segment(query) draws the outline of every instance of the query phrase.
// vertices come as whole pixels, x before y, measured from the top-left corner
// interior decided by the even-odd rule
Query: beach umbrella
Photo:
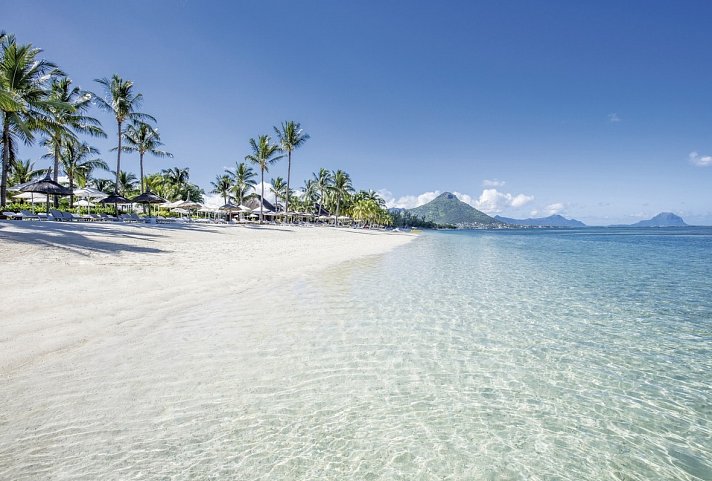
[[[179,202],[175,207],[188,210],[197,209],[198,209],[203,206],[202,205],[202,204],[195,202],[191,201],[187,198],[186,200]]]
[[[107,196],[106,193],[96,189],[88,187],[83,188],[79,188],[74,190],[74,195],[78,197],[90,199],[97,199],[102,198]]]
[[[89,207],[96,205],[92,202],[86,199],[83,199],[75,203],[76,206],[81,207],[87,207],[87,213],[89,213]]]
[[[230,214],[234,212],[240,212],[242,206],[240,206],[228,201],[227,203],[222,206],[218,208],[218,210],[223,211],[227,213],[229,218],[231,217]]]
[[[150,204],[162,204],[166,202],[164,199],[157,195],[149,191],[151,190],[146,190],[145,192],[131,199],[131,202],[149,205],[148,211],[150,217]]]
[[[105,204],[115,204],[115,212],[118,216],[118,204],[129,204],[132,202],[116,192],[100,200],[96,203]]]
[[[30,183],[24,186],[19,190],[22,192],[27,192],[44,194],[46,195],[47,209],[47,213],[49,213],[49,196],[52,195],[67,196],[72,194],[72,190],[52,180],[50,176],[50,168],[44,178]]]

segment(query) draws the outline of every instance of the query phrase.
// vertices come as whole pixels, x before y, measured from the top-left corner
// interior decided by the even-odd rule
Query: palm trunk
[[[324,199],[324,194],[323,189],[320,189],[320,193],[319,208],[319,217],[321,217],[322,213],[322,207]]]
[[[288,169],[287,184],[287,188],[285,200],[285,221],[287,220],[287,216],[289,204],[290,183],[291,169],[291,151],[292,150],[288,151]]]
[[[3,149],[2,156],[2,174],[0,182],[0,206],[4,207],[6,203],[7,183],[8,179],[9,161],[10,137],[9,128],[9,120],[6,112],[5,114],[3,124],[3,130],[2,145]]]
[[[59,163],[60,151],[59,142],[55,138],[54,147],[54,168],[53,179],[56,183],[58,180]],[[59,201],[58,196],[54,196],[54,207],[55,209],[59,207]]]
[[[262,224],[263,222],[263,217],[264,195],[264,168],[262,168],[261,171],[261,185],[260,214],[260,219],[259,223]]]
[[[74,198],[73,191],[74,186],[73,181],[73,176],[70,171],[68,175],[69,185],[69,187],[72,192],[70,196],[70,209],[74,208],[73,207],[73,202]],[[55,197],[56,202],[57,201],[57,197]]]
[[[340,200],[341,199],[337,198],[337,205],[335,219],[335,226],[338,226],[338,219],[340,207]]]
[[[116,178],[115,189],[115,193],[119,194],[118,193],[119,185],[120,161],[122,140],[122,130],[121,132],[122,122],[117,120],[118,130],[118,140],[117,159]]]
[[[140,169],[141,193],[145,192],[144,187],[144,175],[143,162],[144,152],[140,152]]]

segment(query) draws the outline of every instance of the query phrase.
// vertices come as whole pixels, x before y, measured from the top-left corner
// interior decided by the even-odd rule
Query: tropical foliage
[[[278,155],[280,151],[279,146],[272,143],[271,138],[267,135],[260,135],[257,139],[251,138],[248,142],[253,153],[246,155],[245,160],[255,164],[260,169],[261,175],[260,213],[259,220],[262,224],[264,216],[264,173],[268,171],[268,167],[283,157],[283,155]]]

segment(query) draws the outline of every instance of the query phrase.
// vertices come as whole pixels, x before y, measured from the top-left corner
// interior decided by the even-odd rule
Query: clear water
[[[215,300],[167,319],[164,326],[127,327],[123,339],[94,340],[55,361],[51,359],[0,382],[0,479],[316,480],[712,480],[712,228],[683,229],[530,231],[429,233],[389,254],[348,263],[315,276],[302,278],[289,289],[255,294],[252,299]]]

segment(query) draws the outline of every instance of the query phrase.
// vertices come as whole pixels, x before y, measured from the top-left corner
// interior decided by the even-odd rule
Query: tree
[[[232,187],[232,182],[230,176],[226,174],[216,176],[215,181],[211,182],[213,189],[211,192],[221,195],[223,198],[223,203],[226,204]]]
[[[333,182],[329,190],[333,197],[336,204],[335,223],[336,225],[338,222],[338,215],[339,217],[341,203],[345,201],[354,189],[353,188],[349,174],[342,170],[338,170],[333,173]]]
[[[235,171],[226,170],[226,173],[230,176],[232,183],[232,188],[234,196],[238,201],[239,204],[243,204],[244,200],[247,196],[249,191],[253,189],[255,185],[254,179],[257,175],[252,168],[244,162],[241,162],[236,165]]]
[[[141,192],[145,192],[144,183],[144,172],[143,163],[144,155],[147,153],[157,157],[174,157],[171,153],[159,149],[163,144],[160,140],[159,131],[143,121],[135,121],[125,130],[124,137],[126,144],[123,148],[124,152],[138,152],[140,163],[140,182]]]
[[[34,133],[41,129],[46,129],[51,123],[49,112],[50,107],[58,108],[62,106],[48,98],[46,86],[51,79],[62,73],[53,63],[38,58],[42,50],[35,48],[30,44],[18,45],[13,35],[1,34],[0,39],[0,112],[2,116],[2,155],[0,183],[0,206],[6,206],[7,183],[10,169],[11,150],[16,138],[27,144],[32,144],[34,140]]]
[[[291,168],[291,161],[292,151],[302,146],[310,137],[308,134],[304,133],[299,122],[291,121],[286,121],[281,124],[280,128],[273,127],[278,139],[278,142],[282,151],[287,153],[288,159],[288,168],[286,188],[285,207],[285,212],[287,212],[289,207]]]
[[[259,222],[263,224],[264,190],[264,174],[268,169],[269,165],[272,164],[283,157],[283,155],[277,155],[280,150],[279,146],[271,143],[271,138],[267,135],[260,135],[256,141],[253,137],[248,141],[253,152],[246,156],[245,160],[253,163],[259,166],[261,174],[260,218]]]
[[[84,185],[94,169],[108,170],[108,165],[100,157],[94,157],[99,154],[99,150],[89,145],[85,142],[80,142],[77,140],[65,144],[60,154],[60,158],[63,169],[69,180],[69,188],[74,191],[74,180],[79,179]],[[70,196],[70,207],[73,207],[74,195]]]
[[[333,181],[333,177],[331,172],[325,168],[321,168],[318,174],[313,174],[314,179],[314,183],[313,187],[315,191],[319,193],[319,206],[318,215],[321,216],[322,214],[322,207],[326,200],[326,194],[331,186]]]
[[[132,197],[136,190],[138,182],[136,175],[130,172],[120,171],[116,176],[117,182],[114,186],[114,192],[119,194],[125,197]]]
[[[120,183],[118,178],[121,166],[120,164],[122,148],[122,139],[123,135],[122,126],[128,120],[135,121],[150,120],[155,122],[155,118],[147,114],[137,112],[144,97],[139,93],[135,93],[132,81],[122,79],[119,75],[115,74],[110,78],[94,79],[103,87],[106,98],[95,96],[95,102],[102,109],[110,113],[115,117],[117,124],[117,130],[118,144],[117,149],[116,180],[115,185],[118,187]]]
[[[49,99],[54,103],[49,107],[52,123],[48,130],[48,136],[43,143],[49,150],[54,162],[53,178],[56,182],[58,178],[61,151],[64,146],[78,141],[77,133],[87,134],[96,137],[107,137],[101,126],[101,123],[95,118],[84,115],[90,106],[92,97],[90,93],[83,91],[78,87],[72,85],[72,81],[67,77],[61,77],[53,80],[49,90]],[[55,195],[55,208],[58,204],[58,200]]]
[[[279,204],[279,198],[286,200],[287,194],[287,185],[282,177],[278,177],[270,180],[271,186],[270,191],[274,194],[275,198],[275,208],[278,208]],[[285,203],[285,210],[286,208],[286,201]]]
[[[94,178],[87,182],[92,186],[92,187],[104,193],[109,194],[114,190],[114,184],[111,180],[107,179],[99,178]]]
[[[26,183],[36,179],[41,176],[47,174],[47,169],[35,169],[34,164],[29,158],[25,161],[15,159],[10,163],[9,182],[12,185]]]

